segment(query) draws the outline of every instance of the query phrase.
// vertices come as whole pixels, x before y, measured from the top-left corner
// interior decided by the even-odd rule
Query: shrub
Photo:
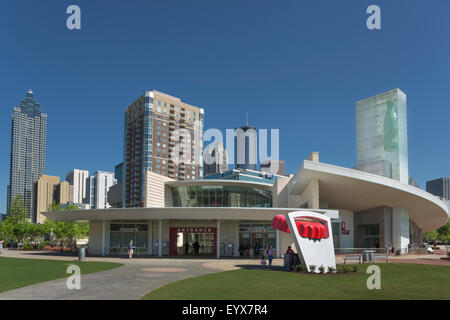
[[[325,268],[322,264],[318,269],[320,274],[323,274],[325,272]]]
[[[297,266],[298,270],[296,271],[302,272],[306,272],[306,267],[302,265],[299,265]]]
[[[358,269],[357,265],[354,265],[350,266],[350,271],[353,272],[357,272],[358,270]]]
[[[315,272],[316,268],[316,267],[317,266],[313,265],[308,266],[310,267],[310,272]]]
[[[328,272],[331,273],[336,273],[336,268],[329,266],[328,268]]]

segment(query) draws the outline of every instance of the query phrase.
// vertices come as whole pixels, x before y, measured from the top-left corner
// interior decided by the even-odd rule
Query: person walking
[[[133,257],[134,251],[133,240],[130,240],[129,244],[128,245],[128,254],[130,260]]]
[[[268,247],[266,256],[267,256],[269,263],[269,268],[270,270],[272,266],[273,254],[273,249],[271,245],[268,246],[270,247]]]
[[[186,240],[186,243],[184,245],[185,251],[185,255],[188,255],[188,253],[190,246],[188,242]]]
[[[199,248],[200,246],[197,240],[196,240],[193,245],[194,251],[197,256],[199,252]]]

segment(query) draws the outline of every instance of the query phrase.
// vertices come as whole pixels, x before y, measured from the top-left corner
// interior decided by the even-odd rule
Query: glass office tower
[[[27,212],[28,218],[33,219],[32,215],[33,209],[33,183],[37,181],[41,175],[45,173],[46,159],[47,116],[47,115],[40,110],[40,104],[35,101],[33,92],[29,89],[26,96],[22,101],[20,105],[14,108],[14,112],[12,116],[12,125],[10,171],[10,182],[8,187],[7,204],[10,205],[17,195],[20,195],[23,200]]]
[[[356,102],[356,109],[357,151],[357,162],[356,169],[380,175],[397,180],[407,184],[409,180],[408,169],[407,119],[406,94],[399,89],[394,89],[387,92]]]

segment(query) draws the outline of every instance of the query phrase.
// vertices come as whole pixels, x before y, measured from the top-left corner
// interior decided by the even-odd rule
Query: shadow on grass
[[[268,268],[270,267],[266,265],[250,265],[246,264],[244,265],[240,264],[236,264],[235,266],[243,269],[250,270],[261,270],[274,271],[291,272],[280,266],[272,266],[272,268]]]

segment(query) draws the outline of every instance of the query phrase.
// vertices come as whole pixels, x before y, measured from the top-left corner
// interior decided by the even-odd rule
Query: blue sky
[[[123,115],[125,108],[145,91],[154,89],[180,97],[188,103],[205,108],[205,128],[235,128],[245,122],[245,110],[249,109],[249,123],[259,128],[280,128],[280,158],[286,160],[288,172],[294,173],[311,151],[320,151],[321,161],[353,168],[356,162],[355,101],[398,87],[408,95],[409,170],[423,188],[428,179],[450,175],[449,147],[450,91],[450,2],[446,0],[427,1],[423,0],[380,1],[376,0],[252,1],[185,0],[81,1],[48,0],[43,1],[5,0],[0,2],[0,151],[0,212],[6,212],[6,187],[9,182],[10,137],[12,108],[20,103],[28,88],[32,88],[48,119],[47,174],[64,177],[73,168],[87,169],[92,173],[98,170],[112,170],[122,157]],[[80,5],[82,15],[82,31],[69,31],[66,27],[66,8],[72,4]],[[380,5],[382,12],[382,30],[371,31],[366,28],[366,8],[372,4]]]

